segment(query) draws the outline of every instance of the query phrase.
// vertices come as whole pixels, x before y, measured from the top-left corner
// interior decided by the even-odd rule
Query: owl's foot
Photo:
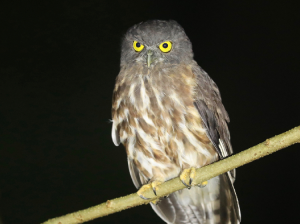
[[[180,176],[180,179],[185,186],[189,189],[191,188],[194,177],[195,179],[196,172],[196,168],[192,167],[193,168],[189,168],[184,170],[183,171]],[[202,182],[203,183],[196,185],[202,188],[206,186],[208,183],[208,181],[206,181]]]
[[[150,188],[152,189],[155,196],[157,195],[156,193],[158,189],[158,185],[159,185],[164,182],[158,181],[154,181],[150,183],[142,186],[138,191],[137,193],[142,199],[147,200],[152,199],[150,198],[149,198],[144,195],[145,191],[146,191]],[[155,204],[158,202],[158,199],[151,202],[154,203],[156,200],[157,202]]]
[[[192,182],[196,174],[196,170],[193,166],[192,168],[190,168],[183,170],[183,171],[180,176],[180,179],[183,184],[189,189],[191,188]]]

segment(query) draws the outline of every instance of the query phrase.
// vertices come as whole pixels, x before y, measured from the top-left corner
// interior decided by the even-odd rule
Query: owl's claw
[[[190,178],[189,183],[190,187],[191,186],[193,179],[194,178]]]
[[[147,198],[142,195],[139,195],[139,197],[145,200],[150,200],[152,198]]]
[[[153,188],[153,193],[154,191],[155,196],[157,196],[156,189],[157,188]]]
[[[186,184],[182,179],[181,181],[189,190],[191,187],[191,186]]]
[[[196,168],[192,167],[193,168],[189,168],[184,170],[183,171],[180,176],[180,179],[183,184],[189,189],[191,188],[193,180],[196,174]]]
[[[159,185],[163,182],[160,181],[154,181],[149,184],[144,185],[139,189],[137,193],[139,196],[140,197],[145,200],[150,200],[151,198],[152,197],[148,198],[150,196],[149,194],[147,198],[144,193],[150,188],[152,189],[155,196],[153,197],[157,196],[157,192],[158,186]]]

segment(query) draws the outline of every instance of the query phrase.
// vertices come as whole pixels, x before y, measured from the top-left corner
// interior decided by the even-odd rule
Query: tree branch
[[[193,185],[201,183],[214,177],[238,167],[251,162],[265,156],[296,143],[300,143],[300,125],[286,132],[269,139],[257,145],[239,153],[222,160],[198,169],[197,170],[197,174],[193,181]],[[178,177],[161,184],[157,190],[157,197],[150,188],[145,194],[146,197],[151,198],[151,200],[143,200],[135,193],[122,197],[107,201],[107,202],[82,210],[59,217],[51,219],[42,224],[74,224],[81,223],[100,217],[114,213],[143,204],[147,204],[151,201],[179,190],[185,188]]]

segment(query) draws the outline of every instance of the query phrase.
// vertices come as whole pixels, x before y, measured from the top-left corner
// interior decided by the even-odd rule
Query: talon
[[[144,197],[144,192],[148,190],[150,188],[152,188],[151,182],[150,184],[143,185],[137,192],[137,193],[139,196],[140,197],[145,200],[148,200],[152,198],[149,198],[145,196]]]
[[[139,197],[145,200],[150,200],[152,198],[147,198],[142,195],[139,195]]]
[[[157,193],[156,193],[158,189],[158,185],[162,184],[164,182],[158,181],[154,181],[151,183],[154,194],[157,196]]]
[[[189,189],[192,187],[188,185],[187,185],[182,179],[181,182]]]
[[[156,192],[156,188],[153,188],[153,191],[156,196],[157,196]]]
[[[196,169],[193,167],[191,168],[190,168],[183,170],[183,171],[180,176],[181,182],[189,189],[191,188],[193,180],[195,177],[196,173]]]
[[[139,196],[140,197],[145,200],[150,200],[149,195],[148,196],[147,198],[144,193],[150,188],[152,189],[155,196],[157,196],[158,185],[159,185],[163,182],[157,181],[153,181],[153,182],[142,186],[138,191],[137,193]]]
[[[196,175],[196,168],[192,167],[190,173],[190,185],[192,185],[192,182]]]

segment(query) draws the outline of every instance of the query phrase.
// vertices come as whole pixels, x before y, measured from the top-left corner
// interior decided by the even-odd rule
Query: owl
[[[205,71],[201,68],[193,58],[192,45],[183,28],[175,21],[150,20],[135,25],[128,30],[123,38],[121,51],[120,70],[113,93],[112,114],[112,135],[113,143],[117,146],[121,143],[125,146],[130,174],[133,182],[141,198],[148,199],[142,194],[146,189],[152,188],[155,195],[161,183],[179,176],[182,182],[188,188],[172,193],[168,197],[152,202],[151,206],[158,216],[167,223],[232,224],[240,223],[240,212],[238,200],[233,185],[235,178],[235,170],[226,173],[211,179],[199,185],[192,186],[195,169],[207,165],[223,158],[233,153],[230,141],[230,135],[227,124],[229,117],[223,105],[218,87]]]

